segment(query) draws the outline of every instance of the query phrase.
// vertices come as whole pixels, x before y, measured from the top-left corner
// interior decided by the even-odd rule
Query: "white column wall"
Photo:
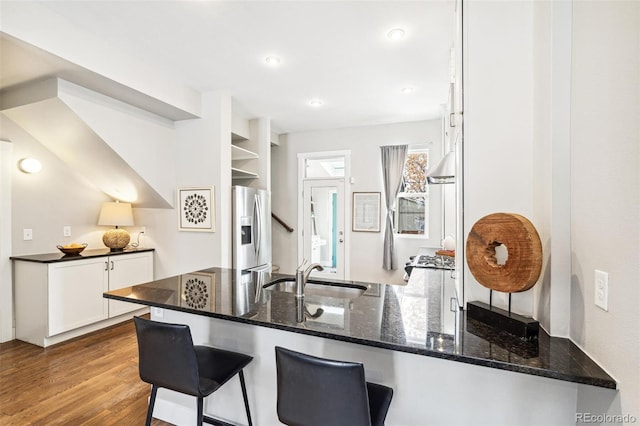
[[[617,380],[620,391],[614,400],[602,405],[602,412],[633,416],[640,422],[640,314],[638,308],[640,301],[640,3],[636,1],[598,2],[573,2],[573,36],[571,112],[571,219],[572,233],[571,338]],[[608,312],[595,306],[595,269],[609,272]],[[580,392],[580,402],[598,400],[587,392]]]
[[[13,147],[11,141],[0,140],[0,343],[14,339],[13,312],[12,264],[9,258],[12,253],[11,225],[12,213],[11,215],[12,179],[12,168],[16,166],[13,160],[12,151]]]
[[[464,242],[474,223],[485,215],[498,212],[518,213],[528,218],[537,229],[542,226],[538,218],[534,217],[533,192],[534,183],[533,98],[534,91],[533,70],[533,2],[469,1],[464,4],[464,96],[465,100],[464,191]],[[488,302],[490,291],[478,283],[465,267],[465,298],[469,301],[478,300]],[[514,312],[531,316],[533,312],[533,290],[513,294],[512,307]],[[495,293],[493,299],[494,305],[506,309],[508,303],[506,293]]]

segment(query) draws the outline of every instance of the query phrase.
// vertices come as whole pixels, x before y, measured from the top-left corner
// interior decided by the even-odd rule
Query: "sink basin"
[[[366,286],[350,284],[326,283],[308,281],[306,285],[304,291],[305,296],[316,296],[337,298],[346,299],[353,299],[359,297],[367,290]],[[294,293],[296,288],[296,282],[292,279],[285,279],[266,284],[262,287],[267,290]]]

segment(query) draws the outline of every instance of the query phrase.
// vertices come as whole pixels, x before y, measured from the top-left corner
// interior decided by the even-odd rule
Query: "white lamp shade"
[[[134,224],[131,205],[130,203],[110,202],[105,202],[102,206],[99,218],[98,225],[117,226],[133,226]]]

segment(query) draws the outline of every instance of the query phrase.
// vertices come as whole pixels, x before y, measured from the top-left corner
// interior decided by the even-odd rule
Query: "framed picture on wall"
[[[179,231],[186,231],[215,232],[215,224],[214,187],[206,187],[204,188],[182,188],[178,189],[179,221]]]
[[[353,192],[352,215],[352,231],[357,232],[380,232],[380,208],[381,192]]]

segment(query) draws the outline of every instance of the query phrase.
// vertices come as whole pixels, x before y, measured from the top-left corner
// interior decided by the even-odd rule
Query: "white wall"
[[[98,218],[102,202],[112,200],[105,194],[99,191],[22,129],[3,116],[1,122],[5,135],[9,136],[13,146],[11,163],[12,185],[11,207],[12,211],[12,255],[57,252],[56,245],[74,242],[87,242],[91,248],[103,248],[102,234],[107,228],[97,226]],[[25,157],[33,157],[39,159],[43,167],[38,174],[27,174],[20,172],[16,166],[18,160]],[[23,232],[25,228],[32,229],[34,238],[30,241],[23,241]],[[63,237],[63,226],[71,226],[72,237]],[[136,212],[134,208],[134,221]]]
[[[12,274],[12,263],[9,259],[12,253],[11,228],[11,189],[12,175],[11,171],[14,166],[12,153],[13,147],[11,142],[0,139],[0,342],[5,342],[14,339],[13,322],[13,297]]]
[[[175,167],[176,175],[175,188],[184,187],[215,187],[215,201],[216,213],[214,233],[178,231],[178,212],[175,208],[170,210],[152,209],[139,209],[142,223],[146,224],[152,244],[156,249],[156,277],[164,277],[214,266],[231,267],[230,237],[231,171],[230,172],[231,156],[230,149],[231,99],[228,94],[221,92],[212,92],[203,95],[203,118],[176,123],[176,133],[172,153],[173,163],[158,163],[159,167]]]
[[[640,383],[640,339],[638,327],[640,229],[639,86],[640,5],[636,2],[522,2],[478,1],[465,4],[465,232],[483,215],[499,211],[515,212],[528,216],[541,234],[545,256],[543,276],[535,289],[514,296],[514,310],[539,317],[543,326],[552,331],[566,329],[570,322],[570,338],[618,380],[620,391],[605,396],[587,385],[578,388],[577,412],[597,406],[603,413],[632,415],[639,419]],[[609,313],[594,307],[594,269],[608,270],[610,279]],[[487,300],[488,291],[478,285],[466,271],[467,300]],[[563,271],[570,259],[570,277]]]
[[[194,116],[200,116],[200,94],[195,90],[178,83],[162,70],[144,63],[143,54],[136,58],[98,39],[94,35],[69,24],[64,18],[48,9],[45,3],[29,1],[7,1],[1,3],[0,24],[1,30],[10,35],[47,51],[57,56],[94,72],[99,76],[116,81],[125,88],[129,88],[187,112]],[[93,81],[96,90],[112,91],[102,78]],[[121,94],[129,91],[124,89]]]
[[[610,372],[619,383],[619,398],[602,408],[610,413],[630,413],[640,420],[640,318],[638,307],[640,300],[640,4],[636,1],[612,2],[573,2],[573,32],[571,128],[571,223],[572,231],[571,338]],[[607,313],[594,305],[594,269],[609,272],[609,308]],[[594,398],[585,391],[584,398]]]
[[[161,182],[163,191],[173,201],[177,187],[216,187],[216,233],[178,232],[178,213],[176,209],[137,209],[133,201],[135,226],[128,229],[134,241],[141,226],[147,227],[141,246],[157,247],[155,276],[161,277],[212,266],[229,266],[223,262],[226,256],[230,259],[229,250],[223,243],[229,243],[229,213],[225,211],[230,201],[230,184],[230,131],[230,99],[228,95],[213,94],[205,96],[204,118],[180,122],[175,129],[164,120],[131,107],[125,115],[106,104],[100,105],[101,114],[92,114],[95,105],[83,108],[93,127],[103,130],[115,127],[123,129],[141,126],[141,119],[150,131],[136,134],[135,141],[126,140],[126,135],[111,131],[108,140],[137,146],[119,149],[124,159],[131,165],[144,163],[143,170]],[[43,163],[43,170],[39,174],[29,175],[19,172],[16,166],[12,168],[12,242],[14,255],[56,252],[56,245],[73,242],[87,242],[90,248],[103,248],[102,237],[105,228],[96,225],[102,202],[112,199],[97,189],[15,123],[3,116],[2,121],[4,135],[9,137],[14,146],[11,163],[15,165],[20,158],[30,156],[38,158]],[[23,241],[22,231],[25,227],[33,230],[33,241]],[[72,226],[72,237],[62,237],[62,226]],[[226,133],[221,133],[223,121],[227,123]],[[224,159],[224,146],[228,158]]]
[[[475,222],[485,215],[497,212],[518,213],[528,218],[538,230],[543,226],[533,216],[534,208],[532,191],[534,175],[533,170],[533,56],[533,10],[531,2],[469,1],[464,4],[465,19],[464,48],[465,55],[464,72],[464,117],[464,168],[464,239]],[[464,279],[465,285],[465,298],[469,301],[478,300],[488,302],[489,290],[479,284],[466,268]],[[533,290],[513,294],[512,309],[518,313],[530,316],[533,312]],[[493,298],[494,304],[507,309],[507,295],[496,293]]]
[[[273,222],[273,263],[281,267],[281,272],[293,273],[296,267],[297,226],[297,153],[347,150],[351,150],[351,174],[355,179],[355,183],[347,186],[351,192],[381,192],[381,214],[385,215],[384,198],[380,153],[380,146],[398,144],[430,144],[430,154],[437,160],[441,154],[441,120],[436,120],[373,126],[368,126],[322,131],[299,132],[282,136],[280,145],[272,148],[272,208],[274,213],[296,229],[295,233],[288,233],[279,225]],[[382,266],[384,232],[377,233],[353,232],[348,231],[347,235],[350,239],[350,279],[390,283],[402,283],[404,263],[415,253],[419,247],[427,245],[424,239],[396,237],[396,248],[398,269],[394,271],[383,271]],[[432,197],[439,197],[439,187],[433,187]],[[437,235],[433,247],[437,246],[441,237]],[[349,222],[345,228],[352,229]],[[346,194],[350,203],[350,194]]]

